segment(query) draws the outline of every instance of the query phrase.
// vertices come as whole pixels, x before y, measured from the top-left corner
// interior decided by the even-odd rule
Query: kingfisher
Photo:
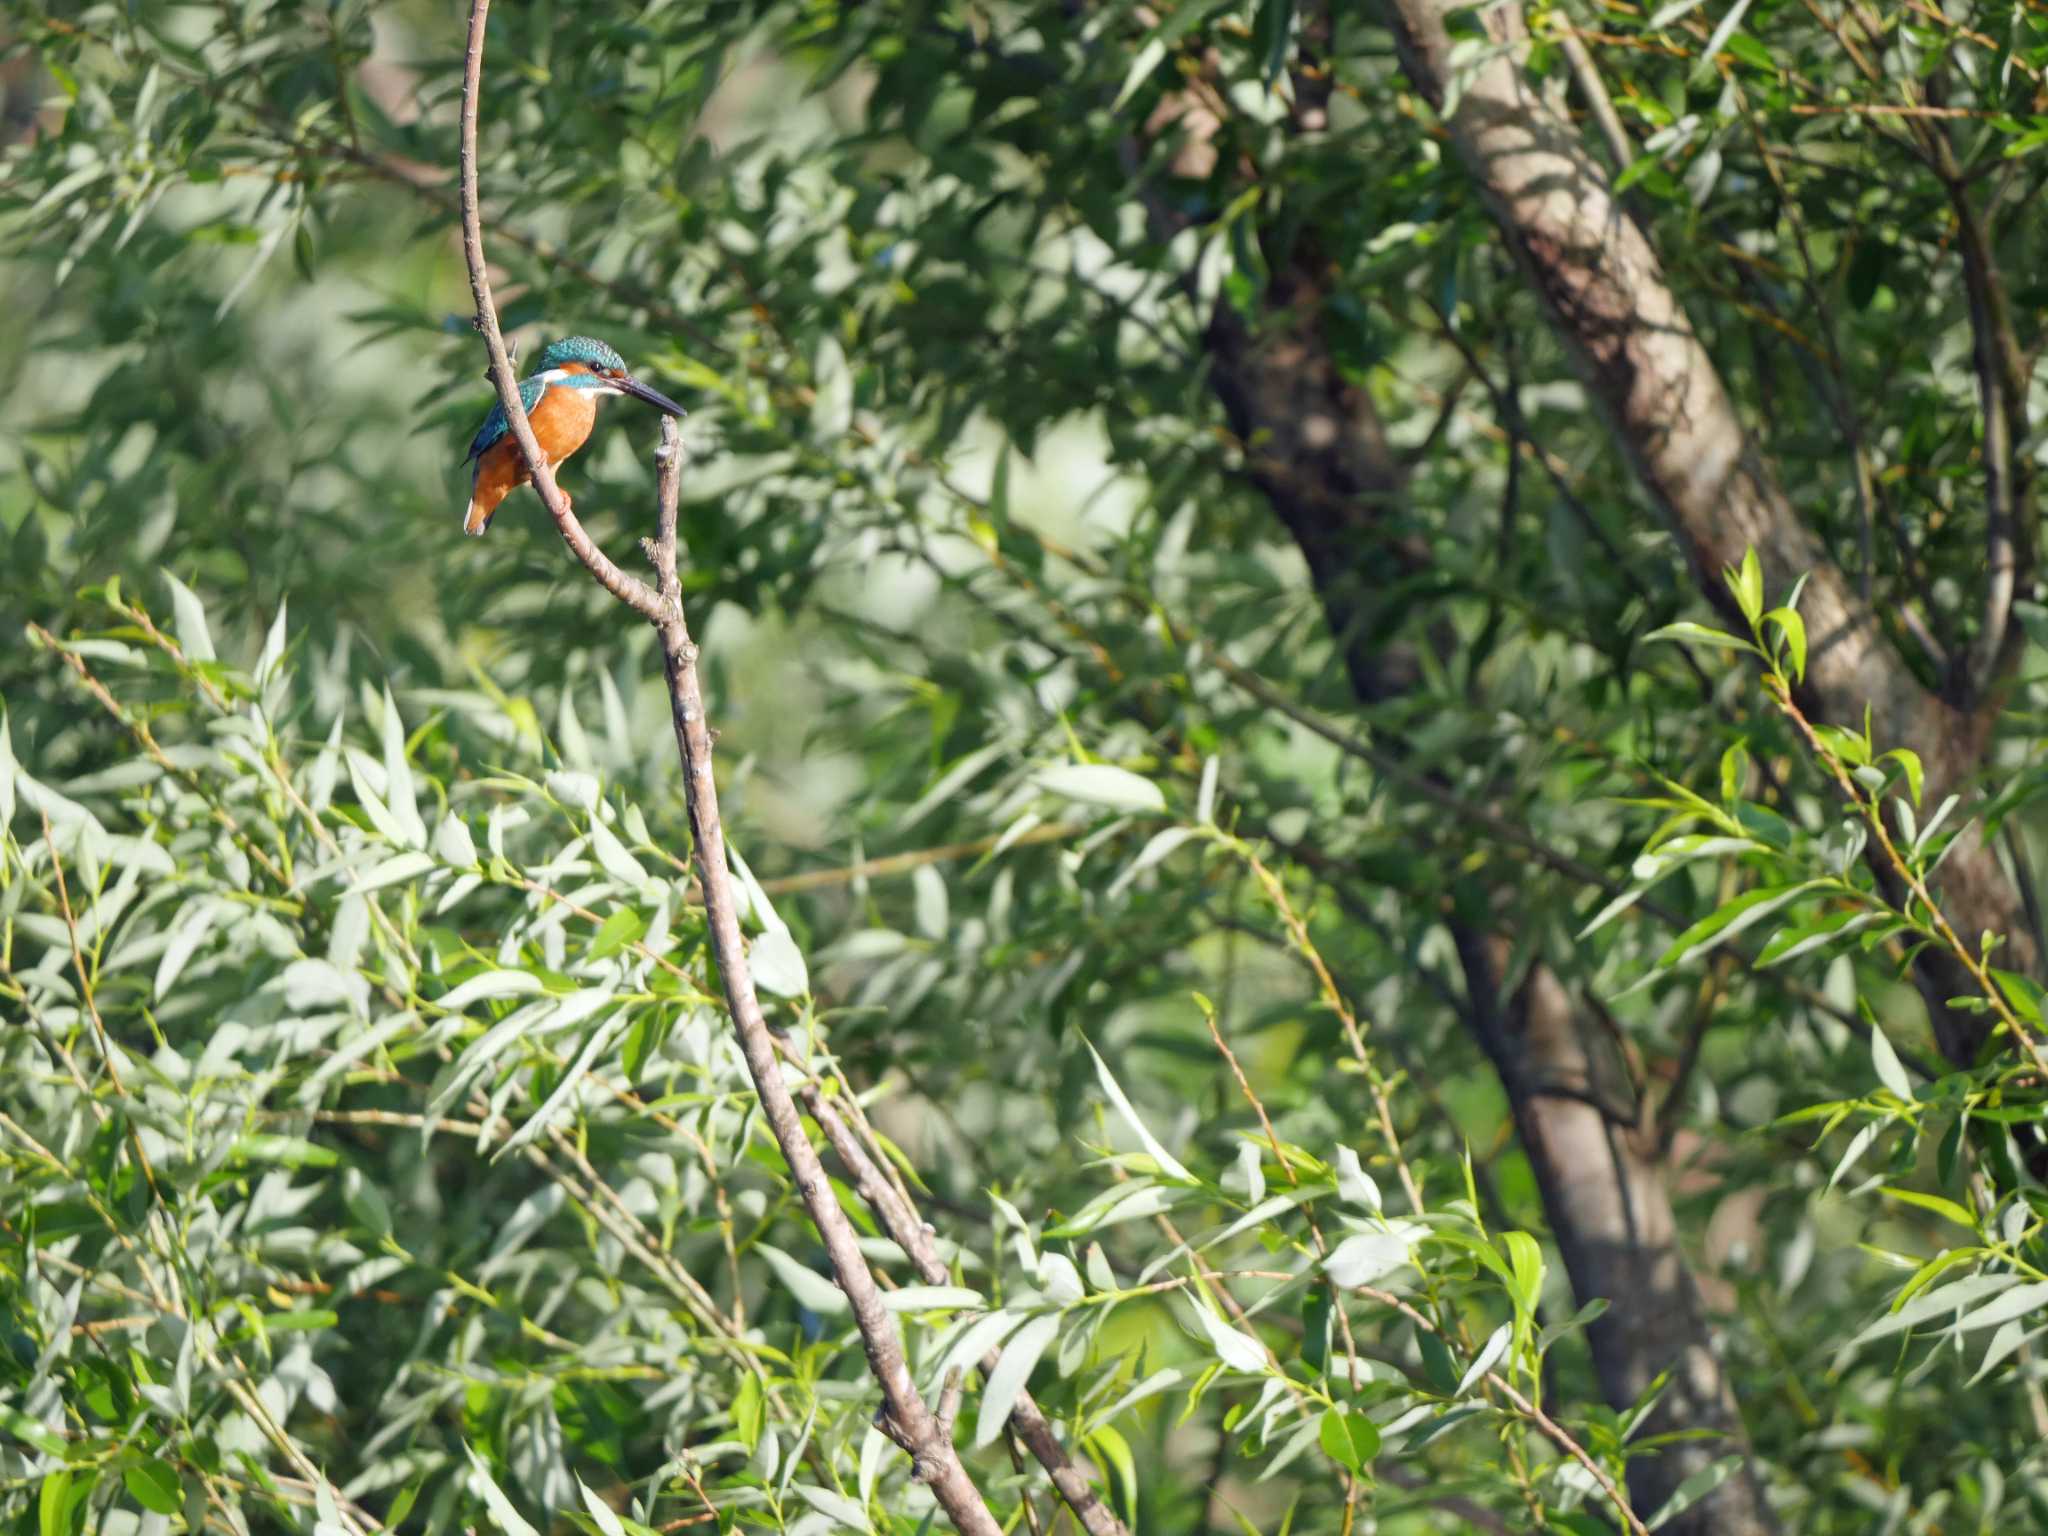
[[[552,469],[582,448],[593,428],[599,397],[630,394],[677,418],[687,414],[679,404],[631,377],[620,354],[601,339],[572,335],[543,349],[534,372],[519,382],[519,394],[537,442]],[[501,404],[494,405],[470,444],[466,462],[473,462],[472,492],[463,523],[464,533],[479,537],[486,531],[497,507],[514,488],[532,480]]]

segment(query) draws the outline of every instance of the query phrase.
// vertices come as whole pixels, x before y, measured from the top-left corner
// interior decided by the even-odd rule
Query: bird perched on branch
[[[681,406],[630,376],[619,353],[601,339],[579,336],[556,341],[542,351],[535,372],[519,382],[520,398],[538,444],[552,469],[560,465],[586,442],[592,430],[600,396],[629,394],[677,417],[687,414]],[[516,487],[532,480],[501,404],[494,405],[470,444],[467,460],[473,462],[472,490],[463,525],[465,534],[483,535],[500,503]]]

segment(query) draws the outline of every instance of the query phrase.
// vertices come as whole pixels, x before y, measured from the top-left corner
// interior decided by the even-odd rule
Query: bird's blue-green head
[[[682,407],[650,387],[632,379],[620,354],[603,340],[586,336],[573,336],[557,340],[543,349],[531,378],[542,379],[544,387],[564,387],[614,395],[621,394],[636,397],[678,418],[686,413]]]
[[[627,370],[622,356],[607,343],[596,338],[584,336],[573,336],[560,339],[548,345],[540,355],[535,371],[565,370],[578,363],[593,373],[604,374],[624,374]]]

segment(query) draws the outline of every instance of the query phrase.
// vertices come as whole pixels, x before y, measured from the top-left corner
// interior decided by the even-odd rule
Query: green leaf
[[[1879,763],[1896,758],[1904,772],[1911,801],[1916,808],[1921,804],[1924,776],[1924,770],[1919,755],[1909,748],[1898,748],[1887,752],[1877,759]]]
[[[1513,1298],[1519,1311],[1525,1315],[1534,1314],[1540,1301],[1545,1265],[1540,1247],[1532,1236],[1522,1231],[1508,1231],[1501,1234],[1500,1240],[1507,1251],[1510,1267],[1514,1275]]]
[[[96,1481],[97,1470],[81,1469],[75,1474],[73,1469],[65,1468],[45,1476],[38,1497],[38,1527],[40,1536],[74,1536],[81,1525],[86,1499]]]
[[[189,662],[205,662],[217,659],[208,627],[204,606],[199,597],[167,570],[162,574],[173,595],[174,627],[179,645]]]
[[[1758,887],[1742,894],[1685,930],[1655,962],[1660,970],[1691,961],[1730,940],[1760,920],[1819,887],[1833,885],[1833,881],[1811,880],[1788,885]]]
[[[1136,1518],[1140,1486],[1133,1454],[1125,1437],[1112,1425],[1104,1424],[1099,1426],[1082,1441],[1083,1449],[1108,1466],[1114,1475],[1120,1510],[1127,1524]]]
[[[67,1454],[68,1446],[64,1439],[48,1430],[39,1422],[17,1408],[0,1406],[0,1426],[18,1438],[51,1455],[61,1457]]]
[[[2048,1282],[2036,1281],[2010,1289],[1975,1308],[1952,1323],[1944,1332],[1961,1334],[2037,1313],[2048,1307]]]
[[[1254,10],[1253,37],[1255,51],[1260,61],[1262,77],[1269,89],[1278,79],[1285,66],[1290,48],[1295,10],[1293,0],[1258,0]]]
[[[1038,1361],[1059,1330],[1062,1317],[1057,1313],[1048,1313],[1030,1319],[1005,1342],[997,1365],[987,1378],[979,1407],[973,1444],[977,1447],[989,1445],[1001,1430]]]
[[[835,1281],[811,1269],[777,1247],[764,1242],[755,1244],[754,1249],[769,1265],[784,1288],[807,1310],[824,1317],[839,1317],[849,1312],[849,1301]]]
[[[1377,1426],[1363,1414],[1351,1412],[1340,1406],[1334,1406],[1323,1413],[1318,1437],[1323,1450],[1339,1465],[1354,1473],[1362,1472],[1377,1456],[1381,1442],[1381,1434]]]
[[[1110,111],[1115,114],[1129,100],[1166,58],[1168,46],[1164,39],[1155,35],[1144,43],[1135,53],[1116,96],[1111,102]]]
[[[1098,1081],[1106,1095],[1165,1176],[1191,1183],[1198,1182],[1190,1171],[1167,1151],[1151,1132],[1123,1092],[1098,1051],[1083,1037],[1095,1064]]]
[[[1741,1454],[1730,1454],[1686,1477],[1653,1516],[1645,1523],[1648,1530],[1655,1531],[1712,1493],[1741,1467],[1744,1459]]]
[[[1764,618],[1765,626],[1778,631],[1793,678],[1803,682],[1807,656],[1807,637],[1803,618],[1795,611],[1787,606],[1771,610]]]
[[[635,908],[622,908],[613,912],[601,926],[591,945],[589,956],[592,960],[601,960],[617,953],[639,939],[646,929],[646,918]]]
[[[626,1530],[616,1511],[578,1477],[577,1484],[580,1496],[590,1519],[602,1536],[627,1536]]]
[[[1911,1104],[1915,1099],[1911,1080],[1882,1028],[1872,1027],[1870,1037],[1870,1050],[1875,1071],[1882,1085],[1903,1101]]]
[[[388,683],[383,694],[382,742],[385,777],[385,805],[403,832],[402,840],[408,847],[425,848],[428,834],[418,810],[413,773],[408,759],[403,721]]]
[[[1463,1396],[1488,1375],[1504,1356],[1513,1338],[1513,1324],[1503,1323],[1495,1329],[1460,1378],[1456,1390],[1456,1395]]]
[[[1066,764],[1044,769],[1034,776],[1040,788],[1075,802],[1099,806],[1122,812],[1159,814],[1166,810],[1165,797],[1155,783],[1127,770],[1110,764]]]
[[[1264,1346],[1257,1340],[1214,1314],[1206,1298],[1193,1301],[1194,1315],[1219,1363],[1228,1369],[1247,1374],[1265,1373],[1271,1367]]]
[[[1753,629],[1759,626],[1763,611],[1763,581],[1760,564],[1753,546],[1746,550],[1740,566],[1725,572],[1725,580],[1741,611]]]
[[[1935,1318],[1955,1313],[1987,1296],[2007,1291],[2019,1283],[2019,1276],[2008,1274],[1980,1274],[1968,1276],[1914,1297],[1865,1327],[1849,1340],[1851,1348],[1916,1327]]]
[[[1743,652],[1760,657],[1762,653],[1753,642],[1691,621],[1680,621],[1659,628],[1644,636],[1645,642],[1667,641],[1695,643],[1721,649]]]
[[[1654,14],[1646,25],[1646,30],[1655,31],[1669,27],[1698,7],[1705,0],[1672,0]]]
[[[1636,156],[1616,177],[1613,187],[1613,194],[1617,197],[1662,168],[1662,156],[1656,153],[1643,153]]]
[[[160,1459],[148,1458],[123,1468],[123,1483],[129,1494],[147,1510],[162,1515],[175,1515],[181,1507],[182,1493],[180,1480],[175,1469]]]
[[[1739,25],[1753,0],[1736,0],[1722,18],[1710,36],[1692,72],[1692,77],[1695,83],[1710,77],[1716,68],[1715,60]]]
[[[736,1433],[751,1454],[759,1444],[765,1418],[765,1405],[760,1377],[754,1371],[745,1371],[741,1376],[739,1387],[733,1398],[731,1412]]]
[[[808,970],[802,953],[788,929],[778,923],[758,936],[749,948],[748,959],[757,986],[763,990],[785,998],[801,999],[809,993]]]
[[[1754,36],[1745,31],[1738,31],[1727,37],[1723,45],[1726,51],[1742,61],[1761,71],[1776,74],[1778,66],[1775,59],[1767,47]]]
[[[464,1449],[471,1465],[473,1477],[480,1486],[483,1498],[493,1521],[506,1536],[540,1536],[534,1527],[522,1517],[492,1477],[487,1465],[472,1446],[465,1443]]]
[[[1978,1223],[1969,1211],[1954,1201],[1935,1195],[1893,1186],[1881,1186],[1880,1192],[1909,1205],[1930,1211],[1968,1230],[1976,1231]]]
[[[1440,1394],[1446,1396],[1454,1395],[1458,1388],[1460,1374],[1446,1344],[1438,1334],[1431,1330],[1417,1328],[1417,1340],[1425,1375],[1431,1386]]]
[[[1824,914],[1814,919],[1787,927],[1774,934],[1759,954],[1757,964],[1760,969],[1788,961],[1884,920],[1884,913],[1843,910]]]

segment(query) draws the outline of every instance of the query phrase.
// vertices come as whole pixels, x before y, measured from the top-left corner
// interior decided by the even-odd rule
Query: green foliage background
[[[2043,1518],[2040,1186],[2025,1166],[2039,1090],[2011,1056],[1966,1073],[1939,1064],[1900,962],[1928,919],[1874,887],[1825,763],[1933,743],[1806,744],[1739,652],[1647,643],[1703,606],[1370,12],[1338,17],[1326,128],[1289,133],[1279,102],[1312,18],[1264,0],[1251,6],[503,5],[490,24],[481,177],[507,332],[600,334],[686,404],[685,573],[764,981],[831,1092],[862,1101],[971,1294],[911,1295],[902,1316],[922,1381],[989,1314],[1114,1507],[1137,1531],[1606,1530],[1602,1492],[1504,1385],[1624,1481],[1639,1412],[1604,1404],[1526,1155],[1464,1016],[1475,1007],[1446,924],[1481,913],[1605,1011],[1616,1094],[1661,1105],[1683,1253],[1703,1286],[1769,1502],[1798,1531],[2021,1529]],[[481,543],[459,538],[461,445],[487,403],[451,195],[462,17],[446,6],[17,5],[0,24],[10,61],[0,444],[0,843],[0,1295],[8,1311],[0,1508],[24,1532],[481,1525],[914,1531],[929,1503],[869,1423],[876,1398],[711,996],[657,655],[575,567],[524,492]],[[1601,67],[1642,152],[1620,179],[1800,510],[1877,603],[1925,682],[1972,638],[1984,535],[1968,308],[1945,220],[1839,40],[1803,6],[1761,0],[1708,50],[1714,7],[1599,13]],[[1410,479],[1365,543],[1355,635],[1413,671],[1363,703],[1306,569],[1212,383],[1213,306],[1274,326],[1272,277],[1308,249],[1329,295],[1317,319],[1346,379],[1371,393]],[[1884,68],[1958,72],[1972,163],[2002,188],[1999,259],[2021,312],[2038,303],[2041,18],[1993,3],[1946,22],[1888,20]],[[597,539],[624,564],[651,514],[651,418],[620,401],[564,478]],[[2039,687],[2023,674],[2000,722],[1985,818],[2024,877],[2038,821]],[[976,1381],[961,1414],[975,1475],[1005,1518],[1055,1519],[1044,1478],[1005,1448]],[[1557,32],[1596,17],[1539,13],[1531,81],[1563,90]],[[1865,787],[1878,819],[1913,801],[1897,758]],[[1925,869],[1970,813],[1920,837],[1933,805],[1899,837]],[[1226,110],[1194,134],[1181,93],[1204,83]],[[1742,1464],[1717,1444],[1701,1497]]]

